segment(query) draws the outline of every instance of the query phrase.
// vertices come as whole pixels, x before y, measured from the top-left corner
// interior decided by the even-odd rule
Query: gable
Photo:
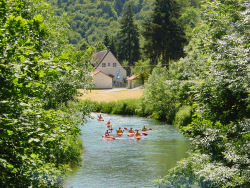
[[[106,53],[105,55],[101,61],[95,66],[96,69],[99,68],[103,69],[102,64],[105,63],[105,67],[108,67],[118,69],[116,68],[121,69],[123,69],[125,72],[125,70],[118,60],[116,58],[112,53],[111,51],[108,51],[107,55]]]
[[[91,63],[95,68],[98,67],[98,66],[109,52],[108,50],[104,50],[93,54],[91,59]]]

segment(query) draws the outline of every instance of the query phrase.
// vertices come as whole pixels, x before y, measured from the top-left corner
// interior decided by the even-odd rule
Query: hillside
[[[135,19],[138,24],[140,29],[142,21],[148,18],[152,12],[154,0],[69,0],[46,0],[52,4],[55,11],[57,15],[62,15],[66,13],[69,19],[68,22],[73,31],[70,34],[69,39],[70,43],[75,44],[81,44],[84,39],[87,43],[92,44],[99,41],[103,41],[104,37],[106,33],[110,36],[115,36],[118,31],[120,26],[119,21],[122,14],[123,9],[130,4],[132,5]],[[183,8],[192,6],[197,8],[199,0],[177,0],[179,6]],[[187,11],[182,11],[183,14]]]
[[[92,44],[97,41],[103,40],[106,33],[114,35],[116,34],[119,28],[119,19],[122,13],[123,7],[127,6],[130,2],[133,6],[133,12],[134,10],[136,20],[139,22],[145,19],[150,13],[152,8],[153,0],[128,0],[130,1],[122,0],[66,0],[48,0],[53,6],[57,15],[63,15],[65,12],[69,18],[69,23],[74,32],[71,32],[69,37],[70,43],[75,44],[80,43],[84,38],[88,43]]]

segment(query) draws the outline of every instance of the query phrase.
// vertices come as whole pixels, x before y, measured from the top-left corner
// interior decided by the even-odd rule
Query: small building
[[[113,86],[113,77],[109,75],[106,74],[100,70],[99,70],[92,72],[93,77],[93,81],[96,89],[111,89]]]
[[[136,84],[136,78],[140,75],[138,74],[134,75],[133,75],[129,77],[127,77],[127,83],[128,81],[127,88],[130,89],[131,89],[136,87],[140,85],[138,82]]]
[[[95,74],[93,74],[94,79],[96,87],[94,88],[105,88],[121,87],[125,87],[126,85],[126,79],[127,73],[126,71],[115,57],[110,50],[105,50],[96,53],[92,55],[91,63],[93,66],[95,70]],[[110,87],[106,87],[111,85],[110,84],[110,78],[112,78],[112,86]],[[108,83],[107,84],[104,82],[108,81]],[[96,71],[100,71],[101,72],[96,72]],[[108,79],[107,75],[108,76],[110,77]],[[94,77],[99,77],[97,78]]]

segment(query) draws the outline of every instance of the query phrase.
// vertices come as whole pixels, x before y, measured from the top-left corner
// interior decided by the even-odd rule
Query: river
[[[188,148],[188,144],[184,137],[171,125],[149,119],[133,116],[123,116],[103,114],[105,121],[98,121],[95,119],[90,119],[86,121],[85,125],[80,127],[82,133],[81,138],[83,140],[84,148],[82,166],[76,169],[66,178],[64,187],[69,188],[133,188],[154,187],[153,180],[160,177],[164,176],[169,169],[175,166],[177,161],[187,156],[186,152]],[[105,133],[106,127],[105,123],[110,119],[114,130],[120,128],[136,128],[141,129],[143,125],[152,129],[147,136],[143,136],[140,141],[129,137],[126,134],[112,141],[103,139],[101,135]],[[91,115],[97,117],[96,113]],[[115,130],[114,132],[110,135],[115,135]]]

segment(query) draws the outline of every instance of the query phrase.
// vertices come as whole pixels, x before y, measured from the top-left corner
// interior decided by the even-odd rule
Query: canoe
[[[127,136],[132,137],[133,137],[135,133],[128,133]]]
[[[115,139],[115,137],[110,135],[109,136],[105,136],[103,133],[102,137],[108,139]]]
[[[141,136],[135,136],[135,139],[141,139]]]
[[[142,134],[146,136],[148,135],[148,132],[146,131],[142,131]]]
[[[117,133],[118,136],[122,136],[124,134],[122,133]]]

